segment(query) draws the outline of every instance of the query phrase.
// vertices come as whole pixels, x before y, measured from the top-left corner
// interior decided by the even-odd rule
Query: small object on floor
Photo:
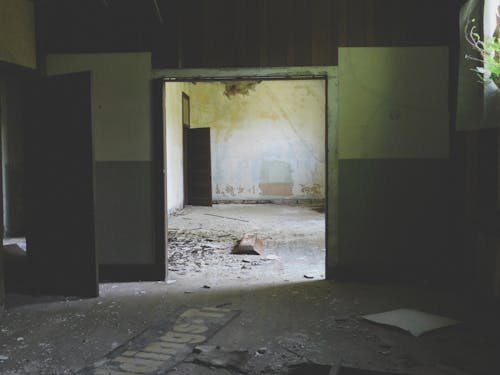
[[[248,361],[250,356],[248,350],[230,350],[217,346],[202,345],[195,347],[194,351],[197,355],[194,360],[194,363],[198,363],[210,366],[218,367],[243,372],[242,370]]]
[[[265,258],[265,260],[279,260],[279,257],[277,255],[271,254],[269,256],[268,254]]]
[[[411,309],[395,309],[397,310],[388,311],[383,313],[367,315],[363,316],[364,319],[375,323],[392,326],[402,329],[412,334],[413,336],[418,337],[427,332],[461,323],[460,321]]]
[[[260,255],[263,249],[263,241],[258,238],[256,234],[250,234],[246,233],[243,237],[237,244],[233,249],[232,254],[247,254]]]
[[[333,366],[329,365],[318,364],[310,361],[302,363],[294,364],[288,366],[288,375],[309,375],[313,374],[318,375],[329,375]]]
[[[207,285],[203,285],[203,288],[206,289],[210,289],[211,287]]]
[[[176,280],[168,280],[166,281],[167,285],[171,284],[176,283]]]
[[[264,354],[266,353],[268,349],[266,347],[262,347],[260,348],[256,351],[260,354]]]
[[[248,223],[249,221],[237,218],[228,217],[219,215],[205,213],[204,215],[216,217],[221,218],[232,220],[240,221],[242,222],[246,222]]]
[[[314,276],[307,274],[306,275],[305,273],[304,278],[309,279],[314,279]]]

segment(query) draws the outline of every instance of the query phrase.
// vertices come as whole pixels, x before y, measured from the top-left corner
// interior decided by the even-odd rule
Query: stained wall
[[[192,84],[188,90],[191,98],[191,127],[211,127],[212,178],[212,191],[214,201],[275,200],[323,200],[325,196],[325,86],[324,80],[281,80],[279,81],[249,81],[199,82]]]

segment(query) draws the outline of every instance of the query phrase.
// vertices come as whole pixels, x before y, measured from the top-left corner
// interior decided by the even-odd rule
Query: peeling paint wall
[[[325,82],[321,80],[243,81],[190,83],[188,90],[191,100],[191,127],[211,127],[212,169],[212,188],[214,200],[237,200],[325,199]]]
[[[24,66],[30,68],[36,68],[35,24],[34,5],[32,1],[24,0],[0,0],[0,61],[3,61]]]

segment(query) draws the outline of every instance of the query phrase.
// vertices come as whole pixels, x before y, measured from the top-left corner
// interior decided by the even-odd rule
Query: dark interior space
[[[488,375],[500,373],[500,185],[499,145],[500,111],[500,1],[493,0],[0,0],[0,32],[1,230],[3,247],[0,253],[0,374],[317,374]],[[265,104],[281,102],[310,113],[313,91],[296,84],[305,99],[272,92],[258,103],[261,129],[231,134],[225,121],[237,123],[245,109],[242,103],[265,86],[261,80],[324,81],[325,201],[300,217],[294,207],[284,207],[289,250],[306,247],[301,230],[318,214],[324,215],[324,268],[313,274],[301,268],[289,279],[286,267],[270,250],[278,238],[264,237],[262,257],[232,255],[231,276],[204,276],[209,263],[192,264],[200,252],[219,252],[215,239],[202,237],[208,229],[219,231],[220,243],[237,246],[240,234],[275,229],[271,221],[263,221],[263,230],[252,226],[252,211],[259,205],[264,218],[286,201],[274,191],[286,191],[288,204],[301,205],[313,188],[301,184],[299,170],[309,168],[304,158],[285,164],[271,153],[262,152],[258,135],[278,149],[285,136],[269,124],[281,117],[304,148],[314,149],[311,139],[297,131],[300,127],[288,110],[264,111]],[[237,217],[238,233],[224,222],[224,212],[246,188],[243,178],[234,186],[206,183],[204,197],[191,194],[195,171],[187,159],[212,166],[213,182],[220,178],[216,162],[259,180],[235,208],[246,214]],[[183,278],[169,261],[169,236],[195,257],[183,264]],[[170,211],[173,190],[188,207],[202,205],[198,222],[186,213]],[[224,151],[234,144],[235,154],[257,153],[261,174]],[[201,88],[207,81],[217,81],[226,91],[218,96],[190,91],[188,86]],[[175,163],[187,178],[174,180],[167,157],[174,146],[180,149]],[[165,125],[174,105],[180,112],[175,138]],[[173,105],[167,104],[166,85],[184,85]],[[205,142],[186,151],[187,135],[198,131]],[[273,272],[282,276],[278,282],[267,277]],[[317,261],[304,255],[303,265]],[[190,240],[179,222],[189,228]],[[194,114],[205,103],[202,115]],[[289,153],[300,155],[292,145]]]

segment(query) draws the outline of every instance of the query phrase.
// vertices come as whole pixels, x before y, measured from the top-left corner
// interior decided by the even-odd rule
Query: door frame
[[[190,118],[190,97],[184,92],[182,92],[182,121],[183,143],[183,150],[182,148],[183,156],[183,171],[184,193],[184,206],[189,205],[189,179],[188,175],[189,167],[188,157],[189,151],[189,140]],[[184,116],[184,103],[187,103],[187,122]]]
[[[153,69],[152,78],[158,80],[163,80],[164,85],[167,82],[195,82],[226,81],[259,80],[307,80],[318,79],[325,81],[325,102],[326,106],[325,115],[325,204],[325,244],[326,248],[325,275],[327,279],[332,279],[335,267],[337,266],[339,257],[338,238],[338,148],[338,72],[337,66],[309,67],[246,68],[198,69]],[[169,233],[165,207],[159,207],[163,212],[165,219],[165,233]],[[162,165],[165,160],[161,160]],[[162,193],[166,195],[166,190]]]

